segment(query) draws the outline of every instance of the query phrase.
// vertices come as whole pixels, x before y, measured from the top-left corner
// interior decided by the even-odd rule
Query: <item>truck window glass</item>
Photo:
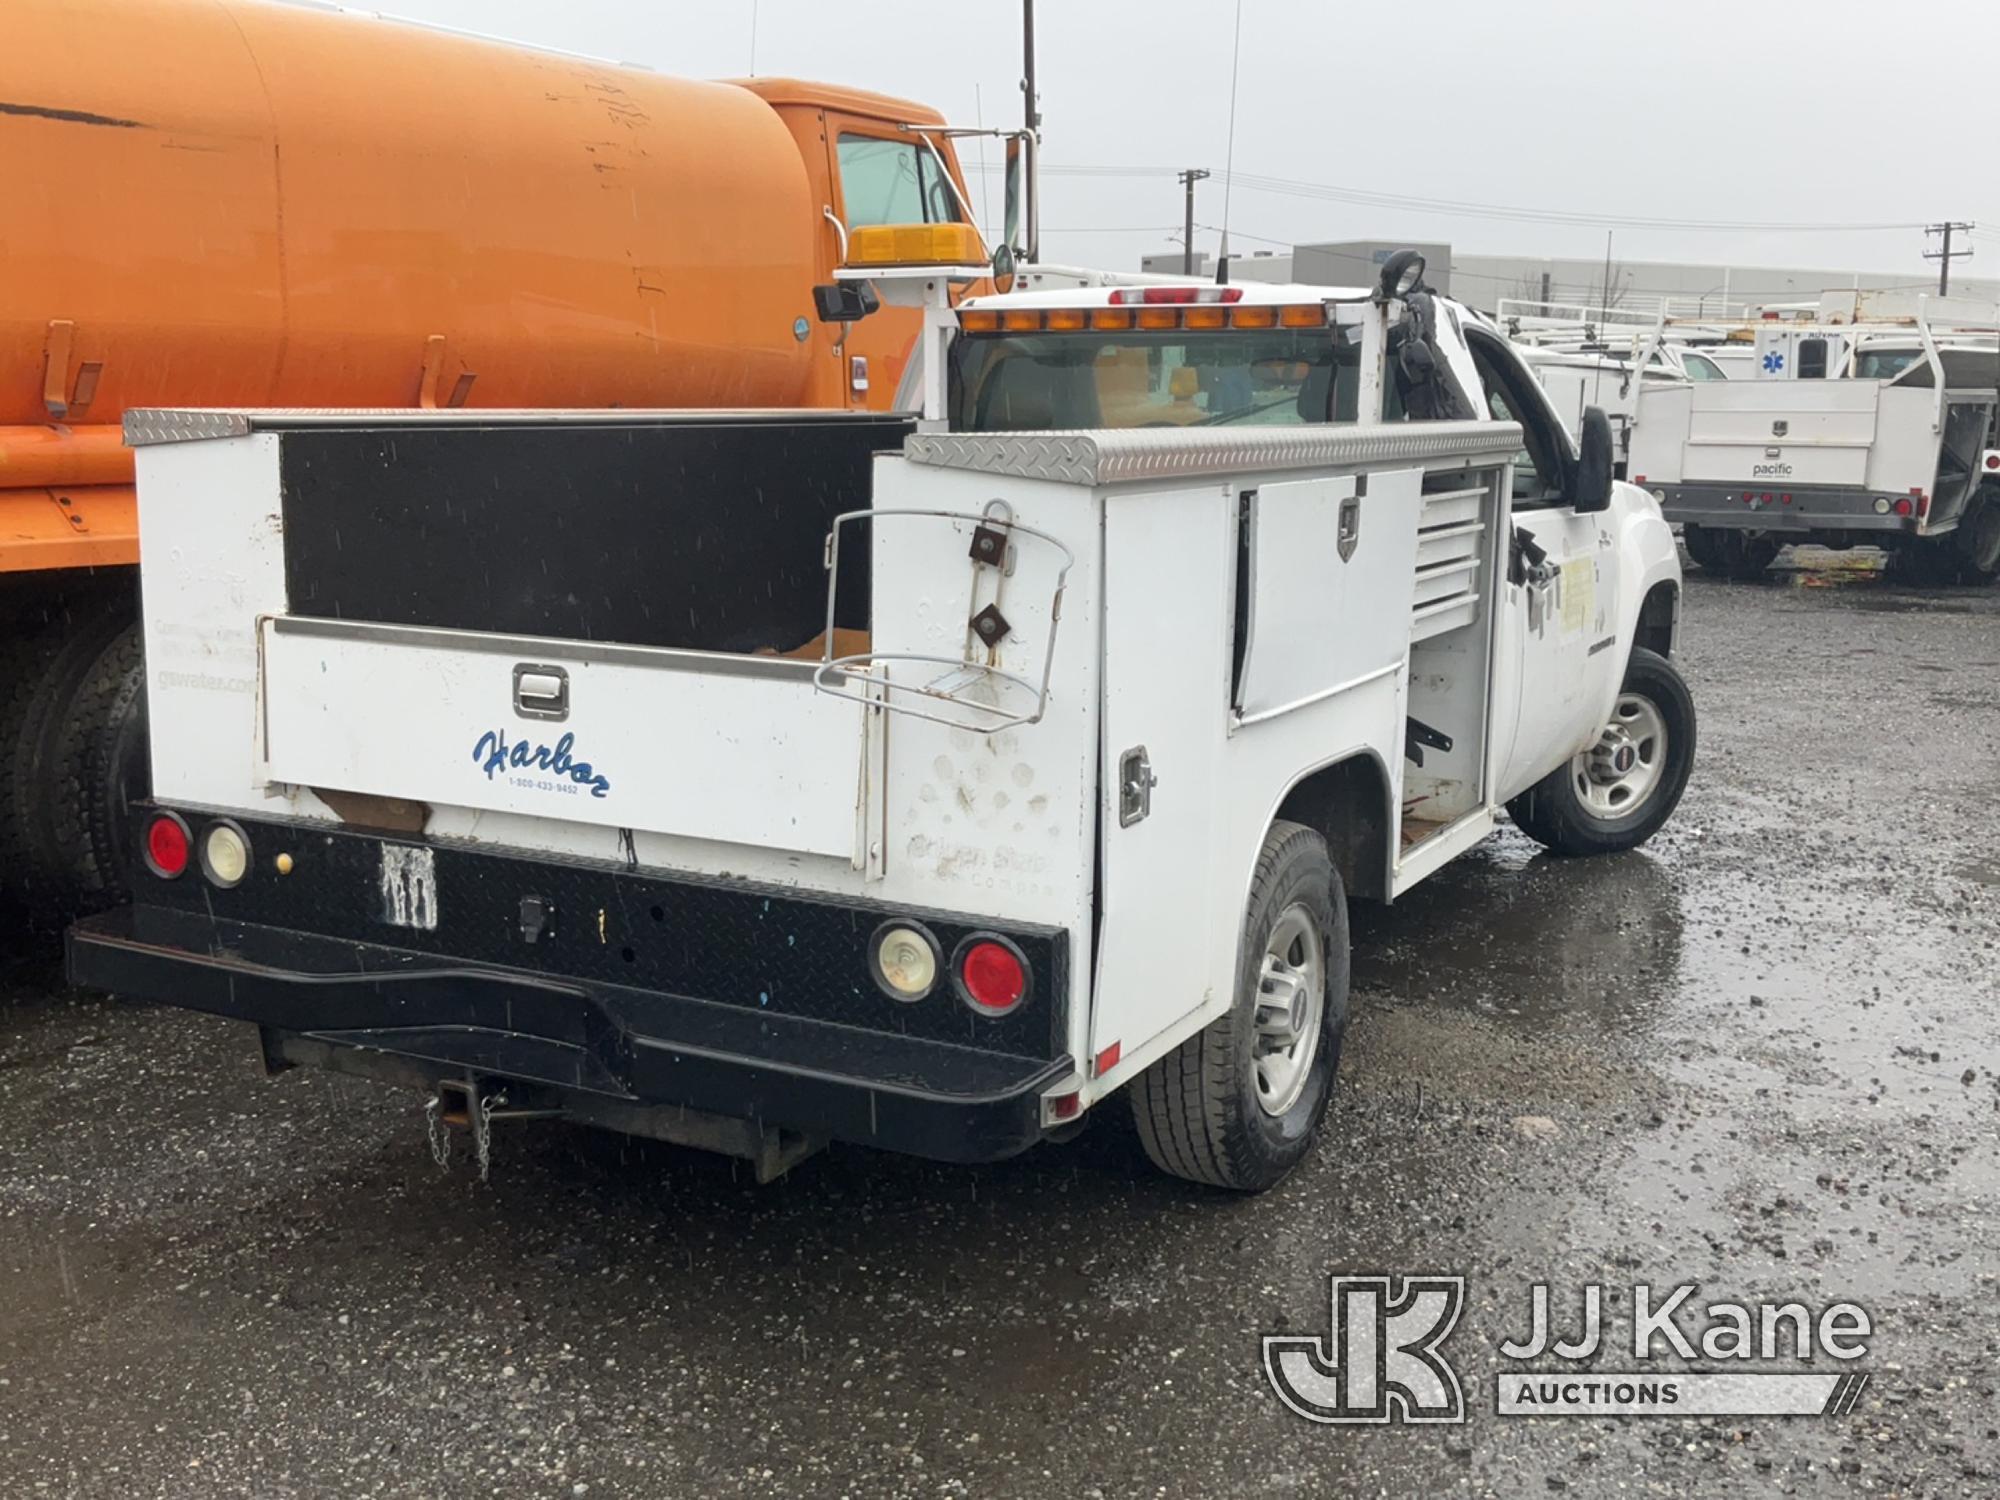
[[[1899,375],[1917,361],[1921,351],[1914,349],[1864,349],[1857,356],[1855,376],[1860,379],[1889,380]]]
[[[1799,341],[1796,351],[1796,377],[1800,379],[1825,379],[1827,366],[1827,341],[1823,338],[1807,338]]]
[[[919,142],[842,134],[837,142],[845,220],[849,228],[888,224],[956,222],[959,217],[953,196],[929,150]]]
[[[951,427],[956,431],[1040,431],[1070,429],[1206,426],[1284,426],[1356,421],[1359,348],[1322,329],[1192,333],[1185,331],[1104,331],[961,337],[954,342],[950,374]]]
[[[1531,397],[1526,371],[1512,365],[1487,336],[1468,329],[1467,345],[1477,369],[1490,414],[1495,420],[1519,422],[1523,430],[1524,446],[1516,455],[1513,466],[1513,500],[1516,508],[1558,504],[1564,491],[1561,457],[1568,440],[1552,429],[1552,420],[1545,406]]]
[[[1726,378],[1720,368],[1708,357],[1690,352],[1682,352],[1682,362],[1689,379],[1696,381],[1718,381]]]

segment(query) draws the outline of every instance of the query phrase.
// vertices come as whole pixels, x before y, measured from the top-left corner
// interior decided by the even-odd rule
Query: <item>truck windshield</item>
[[[954,342],[950,372],[950,418],[954,431],[985,432],[1109,428],[1297,425],[1356,421],[1359,345],[1342,341],[1339,329],[1224,331],[1215,333],[1120,331],[962,336]]]

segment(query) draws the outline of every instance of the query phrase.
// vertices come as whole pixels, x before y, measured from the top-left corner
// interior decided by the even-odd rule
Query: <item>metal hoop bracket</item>
[[[874,708],[985,735],[1039,721],[1046,709],[1056,638],[1067,577],[1076,559],[1071,549],[1055,536],[1012,519],[1005,504],[997,502],[985,513],[909,508],[851,511],[835,516],[826,542],[827,602],[824,657],[812,675],[815,690]],[[945,520],[1001,532],[1007,540],[998,568],[1010,575],[1014,538],[1025,538],[1053,549],[1061,557],[1050,606],[1048,636],[1043,653],[1039,680],[970,658],[911,652],[869,652],[833,655],[842,526],[852,523],[872,523],[883,518]],[[876,662],[935,665],[940,672],[926,683],[898,683],[873,672]],[[1027,693],[1032,705],[1016,712],[966,695],[983,686],[998,700],[1002,694]],[[833,685],[844,674],[862,674],[867,687],[850,689]],[[898,702],[898,694],[925,702]],[[924,704],[950,705],[942,711]]]

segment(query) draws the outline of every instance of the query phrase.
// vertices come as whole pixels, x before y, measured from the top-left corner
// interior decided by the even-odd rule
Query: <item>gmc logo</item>
[[[1269,1334],[1262,1339],[1263,1370],[1280,1400],[1296,1414],[1318,1423],[1462,1423],[1465,1419],[1464,1399],[1457,1374],[1437,1351],[1460,1317],[1464,1299],[1463,1277],[1415,1276],[1400,1278],[1400,1292],[1388,1276],[1334,1276],[1330,1278],[1331,1302],[1330,1339]]]

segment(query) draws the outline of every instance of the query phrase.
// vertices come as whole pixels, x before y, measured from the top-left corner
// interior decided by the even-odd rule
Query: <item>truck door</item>
[[[957,223],[966,220],[951,182],[939,165],[939,158],[923,138],[880,119],[827,111],[826,128],[833,169],[834,209],[847,231],[885,224]],[[919,332],[920,315],[908,309],[888,307],[849,327],[841,352],[847,405],[851,408],[886,409],[892,402]]]
[[[1544,554],[1539,567],[1527,563],[1528,546],[1519,549],[1498,627],[1497,662],[1517,674],[1518,693],[1496,692],[1499,713],[1494,728],[1494,787],[1500,801],[1512,796],[1594,740],[1606,721],[1617,685],[1613,675],[1624,654],[1615,648],[1618,576],[1610,529],[1597,513],[1578,514],[1566,498],[1574,448],[1530,372],[1496,336],[1469,326],[1465,333],[1491,416],[1522,425],[1524,446],[1513,462],[1512,520],[1517,539]]]

